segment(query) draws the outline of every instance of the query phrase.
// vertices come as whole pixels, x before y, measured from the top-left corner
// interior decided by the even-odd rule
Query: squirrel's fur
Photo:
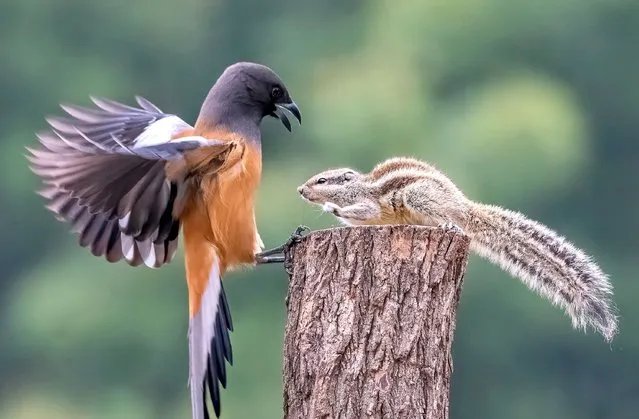
[[[395,157],[379,164],[370,172],[366,174],[347,168],[329,170],[315,175],[297,189],[303,198],[315,204],[322,205],[324,210],[333,214],[346,224],[359,225],[394,224],[408,224],[438,226],[451,223],[462,229],[471,239],[472,250],[523,281],[527,286],[563,308],[571,318],[574,327],[584,329],[589,325],[602,334],[607,341],[611,341],[617,332],[617,317],[611,301],[612,287],[606,275],[590,257],[554,231],[520,213],[471,201],[442,173],[427,163],[409,157]]]

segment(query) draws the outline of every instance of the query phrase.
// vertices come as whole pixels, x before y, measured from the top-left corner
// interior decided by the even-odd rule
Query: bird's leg
[[[282,245],[259,253],[255,255],[256,264],[284,263],[288,272],[290,264],[288,251],[293,245],[299,243],[304,235],[303,233],[311,231],[307,226],[299,226],[291,235],[287,241]]]
[[[285,253],[295,244],[299,243],[304,233],[311,230],[305,226],[299,226],[291,235],[287,241],[282,245],[272,249],[266,250],[255,255],[257,264],[274,263],[280,263],[284,262]]]

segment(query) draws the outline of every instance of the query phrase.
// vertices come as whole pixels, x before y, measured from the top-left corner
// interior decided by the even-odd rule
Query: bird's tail
[[[232,352],[229,333],[233,328],[229,309],[221,279],[219,264],[216,257],[208,277],[208,282],[199,299],[199,305],[190,318],[188,338],[189,346],[189,383],[192,411],[192,419],[210,419],[206,401],[208,389],[216,418],[220,416],[220,390],[217,382],[226,388],[226,372],[225,359],[232,365]]]
[[[589,256],[552,230],[541,224],[527,218],[522,214],[490,205],[474,204],[467,232],[471,237],[471,247],[476,253],[498,265],[507,272],[519,278],[531,289],[546,297],[555,304],[563,307],[572,320],[573,327],[585,329],[588,324],[602,334],[606,341],[611,341],[617,331],[617,317],[611,301],[612,287],[606,275]]]

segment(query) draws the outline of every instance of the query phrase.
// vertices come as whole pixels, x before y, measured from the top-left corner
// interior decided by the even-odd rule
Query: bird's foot
[[[447,222],[439,225],[439,229],[440,228],[447,231],[451,230],[459,234],[464,234],[464,232],[461,227],[451,222]]]
[[[262,252],[255,255],[256,264],[283,263],[287,273],[291,274],[292,264],[290,260],[290,248],[301,241],[305,234],[311,231],[307,226],[298,226],[296,230],[291,235],[287,241],[281,246],[268,250]]]

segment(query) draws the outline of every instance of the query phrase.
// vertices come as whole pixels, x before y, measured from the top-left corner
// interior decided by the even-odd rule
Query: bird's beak
[[[283,124],[287,129],[287,130],[291,131],[291,125],[289,120],[286,115],[285,110],[290,112],[298,121],[301,125],[301,114],[299,109],[295,102],[291,101],[290,103],[279,104],[275,104],[276,110],[270,115],[279,119],[280,119]]]

